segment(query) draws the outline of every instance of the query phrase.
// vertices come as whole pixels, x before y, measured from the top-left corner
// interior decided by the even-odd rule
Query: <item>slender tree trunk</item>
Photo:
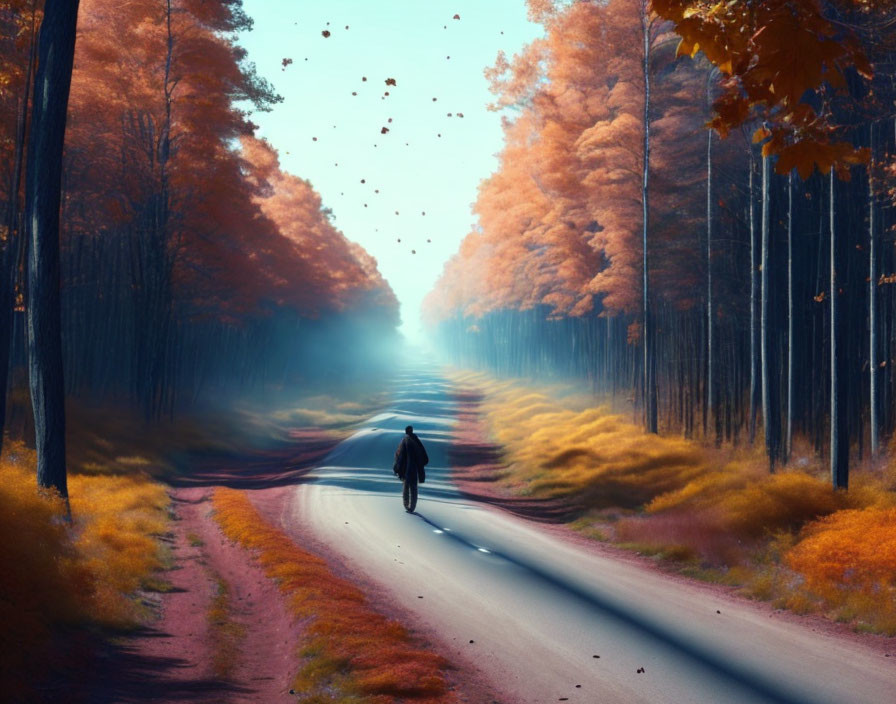
[[[14,229],[7,226],[7,240],[4,248],[0,253],[0,454],[2,454],[6,421],[6,402],[12,341],[14,293],[14,283],[16,268]],[[13,193],[11,209],[16,209],[16,199]]]
[[[707,433],[707,422],[713,422],[714,400],[713,332],[714,326],[712,286],[712,217],[713,213],[712,204],[712,158],[713,130],[709,128],[707,142],[707,187],[706,191],[707,201],[706,220],[707,224],[706,229],[706,328],[707,332],[706,395],[704,411],[704,437]],[[718,424],[716,422],[716,442],[719,443],[720,439]]]
[[[757,249],[755,221],[755,192],[754,178],[755,167],[752,146],[750,150],[749,193],[749,205],[748,209],[750,245],[750,396],[749,441],[751,445],[755,442],[756,428],[758,409],[760,403],[759,369],[759,344],[758,335],[759,273],[757,257]]]
[[[872,460],[876,458],[879,452],[879,443],[878,384],[877,329],[878,325],[877,316],[877,251],[875,211],[874,148],[874,131],[872,123],[870,130],[870,143],[871,157],[868,167],[869,199],[869,277],[868,300],[869,322],[869,401],[870,443]]]
[[[837,275],[837,251],[835,193],[836,178],[834,168],[830,171],[830,210],[829,214],[830,230],[830,383],[830,455],[832,484],[835,489],[848,489],[848,439],[842,432],[843,419],[840,412],[841,375],[839,351],[841,323],[839,309],[839,283]]]
[[[643,133],[642,210],[642,269],[643,330],[644,398],[646,429],[652,433],[658,433],[656,367],[653,323],[649,295],[649,267],[648,244],[649,222],[649,191],[650,141],[650,102],[651,98],[650,73],[650,23],[648,3],[642,2],[641,16],[643,39],[643,60],[642,64],[644,87]]]
[[[763,426],[770,471],[774,471],[778,455],[778,440],[777,405],[774,392],[775,387],[773,373],[775,366],[772,359],[769,316],[769,258],[770,216],[769,175],[770,159],[766,156],[762,156],[762,180],[761,193],[762,197],[761,250],[761,289],[760,298],[761,333],[760,348]]]
[[[37,456],[37,479],[39,487],[56,489],[64,498],[68,496],[65,451],[65,417],[61,327],[59,235],[61,196],[61,171],[68,102],[75,46],[78,0],[46,0],[38,43],[38,60],[35,83],[26,177],[25,232],[30,241],[28,260],[27,318],[29,379],[35,423]]]
[[[793,172],[788,175],[788,205],[787,228],[787,277],[788,299],[787,307],[788,323],[787,379],[787,402],[786,433],[784,445],[784,463],[789,462],[792,452],[793,421],[794,413],[794,299],[793,276]]]

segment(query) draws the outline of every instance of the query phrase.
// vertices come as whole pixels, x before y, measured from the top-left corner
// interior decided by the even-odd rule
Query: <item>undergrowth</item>
[[[559,388],[538,389],[477,374],[457,374],[454,380],[462,387],[474,387],[482,397],[480,408],[492,440],[502,448],[506,471],[500,474],[506,487],[517,494],[567,500],[582,511],[572,527],[591,536],[676,564],[686,574],[741,587],[744,593],[802,613],[820,611],[836,619],[853,623],[858,629],[896,635],[896,469],[854,471],[849,492],[834,492],[821,464],[809,457],[799,457],[799,464],[771,474],[761,450],[710,449],[692,440],[648,434],[631,421],[606,407],[595,407],[584,396]]]
[[[358,588],[333,574],[324,560],[300,548],[283,532],[267,524],[243,492],[219,487],[213,494],[215,517],[228,538],[253,551],[268,576],[276,581],[294,615],[308,622],[301,651],[302,666],[292,685],[302,704],[385,704],[395,702],[418,702],[430,704],[447,704],[456,700],[447,690],[444,671],[448,664],[442,657],[414,645],[404,626],[373,611]]]
[[[147,424],[137,409],[125,407],[92,406],[82,403],[68,402],[67,450],[70,470],[85,474],[131,474],[138,472],[169,480],[194,469],[196,456],[241,456],[248,452],[293,446],[295,428],[314,428],[319,436],[331,436],[335,442],[345,437],[351,424],[364,419],[380,400],[380,396],[369,393],[362,403],[347,401],[337,396],[320,395],[295,399],[271,399],[264,403],[228,404],[224,407],[181,414],[175,419],[164,418]]]
[[[71,475],[68,483],[73,524],[66,524],[64,503],[57,497],[37,492],[34,453],[13,442],[0,460],[0,593],[0,661],[0,692],[14,700],[30,682],[46,674],[55,637],[64,630],[92,628],[126,629],[136,625],[146,612],[139,595],[141,590],[165,588],[155,573],[166,564],[166,555],[157,538],[166,532],[168,499],[165,488],[144,476],[97,476]]]

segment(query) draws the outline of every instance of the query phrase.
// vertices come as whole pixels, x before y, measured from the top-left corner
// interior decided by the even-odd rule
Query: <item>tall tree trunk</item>
[[[651,50],[649,4],[642,0],[641,15],[643,42],[643,57],[642,66],[644,86],[643,132],[642,213],[642,269],[643,333],[643,356],[644,400],[646,427],[649,433],[658,433],[656,367],[653,323],[649,295],[649,258],[648,254],[649,208],[650,124],[650,54]]]
[[[707,142],[707,183],[706,194],[707,200],[706,223],[706,333],[707,337],[706,388],[706,396],[704,410],[704,437],[707,433],[707,422],[713,422],[714,401],[713,332],[714,324],[712,286],[712,182],[712,158],[713,130],[709,128]],[[718,425],[716,422],[716,443],[720,443],[720,435]]]
[[[79,0],[47,0],[38,41],[38,60],[35,83],[26,177],[25,232],[29,239],[27,307],[28,353],[29,379],[35,423],[37,456],[37,479],[39,487],[56,489],[64,498],[68,496],[65,451],[65,419],[61,327],[59,234],[61,198],[61,171],[68,102],[74,54]]]
[[[872,123],[870,127],[870,144],[871,158],[868,165],[869,198],[868,202],[869,212],[869,277],[868,300],[869,328],[869,401],[870,443],[872,460],[877,457],[879,450],[879,437],[878,390],[877,329],[878,325],[877,316],[877,251],[875,211],[874,148],[874,128]]]
[[[749,175],[749,205],[748,209],[750,246],[750,358],[749,441],[751,445],[755,442],[757,415],[760,402],[759,369],[759,341],[758,336],[759,276],[755,221],[755,168],[753,150],[750,146]]]
[[[14,227],[7,223],[7,239],[4,247],[0,252],[0,454],[2,454],[5,433],[8,379],[13,336],[13,325],[14,287],[16,268],[16,243],[14,237]],[[10,211],[17,210],[17,199],[13,193],[11,197]],[[10,220],[14,221],[16,215],[12,215]]]
[[[787,253],[787,298],[788,334],[787,367],[787,392],[786,425],[784,445],[784,462],[789,463],[792,451],[793,418],[794,414],[794,299],[793,276],[793,173],[791,172],[788,177]]]
[[[835,206],[836,182],[835,170],[831,168],[830,179],[830,210],[829,214],[830,230],[830,412],[830,455],[832,484],[835,489],[848,489],[848,439],[843,431],[845,415],[840,413],[841,408],[841,362],[839,354],[840,349],[841,325],[839,309],[839,283],[837,275],[837,265],[836,210]]]
[[[761,193],[762,197],[761,250],[761,313],[761,345],[760,343],[763,427],[770,470],[773,471],[778,458],[778,406],[775,392],[774,364],[772,359],[769,316],[769,250],[770,228],[770,176],[769,171],[771,159],[767,156],[762,156],[762,178]]]

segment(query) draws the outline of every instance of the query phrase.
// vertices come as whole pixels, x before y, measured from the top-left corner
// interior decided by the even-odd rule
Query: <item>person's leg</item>
[[[416,482],[415,482],[410,485],[409,490],[409,506],[405,506],[409,512],[414,512],[416,507],[418,496],[418,486]]]
[[[410,483],[406,478],[403,484],[403,490],[402,494],[404,507],[406,511],[414,510],[411,508],[409,508],[410,504]]]

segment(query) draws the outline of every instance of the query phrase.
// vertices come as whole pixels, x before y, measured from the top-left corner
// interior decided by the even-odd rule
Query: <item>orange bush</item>
[[[857,616],[896,635],[896,508],[870,508],[863,510],[844,510],[810,524],[802,532],[801,539],[785,556],[786,564],[804,578],[806,589],[830,606],[854,608]]]
[[[587,508],[600,508],[612,506],[638,507],[661,493],[679,488],[705,470],[705,460],[699,447],[686,440],[647,434],[635,425],[604,407],[592,407],[587,399],[567,394],[561,399],[552,397],[560,388],[537,392],[506,382],[495,382],[482,375],[467,375],[455,377],[460,384],[472,384],[485,392],[482,407],[493,440],[502,447],[510,470],[509,480],[520,492],[545,497],[573,497]]]
[[[4,624],[0,630],[0,690],[8,695],[21,694],[27,682],[39,674],[44,665],[35,662],[49,650],[53,626],[77,622],[83,618],[94,586],[89,574],[79,563],[70,534],[63,521],[64,507],[60,500],[38,494],[33,473],[25,469],[27,460],[21,461],[15,448],[0,464],[0,623]]]
[[[139,620],[142,614],[134,595],[152,575],[164,566],[164,554],[158,538],[167,531],[169,498],[165,487],[143,475],[93,476],[75,474],[69,477],[69,492],[76,536],[74,542],[79,562],[92,576],[94,585],[90,616],[94,620],[115,628],[125,628]]]
[[[256,551],[256,557],[268,576],[275,579],[297,618],[311,619],[302,653],[306,660],[293,685],[307,704],[366,702],[381,704],[397,701],[409,701],[445,704],[456,700],[448,691],[442,671],[449,665],[442,657],[414,646],[408,633],[402,625],[373,611],[358,588],[333,574],[324,560],[300,548],[283,532],[267,524],[243,492],[220,488],[213,495],[215,517],[227,537],[246,548]]]
[[[788,554],[787,561],[791,567],[805,575],[808,585],[814,589],[823,590],[824,584],[832,583],[875,588],[896,586],[896,509],[846,510],[812,523],[803,532],[803,538]]]
[[[709,515],[719,528],[744,539],[757,538],[781,530],[798,528],[808,521],[827,515],[847,506],[850,498],[834,491],[828,482],[800,472],[789,471],[772,474],[757,472],[754,468],[735,464],[722,471],[710,472],[685,485],[681,489],[661,495],[646,506],[647,513],[682,512],[692,516]]]
[[[34,678],[46,674],[46,659],[55,632],[68,625],[89,624],[123,627],[134,624],[140,612],[134,593],[162,563],[159,543],[150,536],[165,530],[167,497],[163,488],[141,477],[96,477],[70,476],[69,486],[74,525],[65,524],[63,501],[37,492],[34,470],[34,453],[14,443],[0,461],[0,594],[0,660],[0,691],[11,696]]]

